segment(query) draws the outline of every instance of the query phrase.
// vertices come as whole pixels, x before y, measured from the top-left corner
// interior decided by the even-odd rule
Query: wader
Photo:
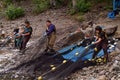
[[[46,51],[49,50],[53,50],[54,45],[56,40],[56,32],[52,32],[48,37],[47,35],[47,42],[46,47]]]

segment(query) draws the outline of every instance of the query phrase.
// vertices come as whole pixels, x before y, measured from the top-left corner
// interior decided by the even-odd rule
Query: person
[[[14,30],[15,41],[14,39],[15,46],[14,47],[18,49],[20,49],[22,41],[22,36],[20,35],[24,32],[24,28],[22,27],[15,29]]]
[[[1,25],[1,31],[0,29],[1,32],[1,36],[0,34],[1,38],[5,38],[6,34],[5,36],[6,33],[4,29],[3,25]]]
[[[19,28],[17,28],[13,30],[14,38],[14,48],[17,48],[18,47],[17,43],[17,39],[19,31]]]
[[[23,34],[21,34],[22,36],[22,41],[21,45],[20,50],[24,50],[25,49],[27,44],[31,37],[33,30],[31,26],[30,27],[30,22],[26,20],[25,22],[25,26]]]
[[[46,23],[47,27],[46,31],[47,41],[45,52],[48,52],[46,51],[50,50],[50,52],[54,52],[55,50],[54,51],[53,47],[55,43],[56,37],[56,29],[55,25],[52,24],[50,20],[47,20]]]
[[[95,29],[96,37],[96,41],[92,44],[95,44],[94,54],[93,55],[93,59],[94,59],[100,50],[103,49],[104,53],[104,58],[107,63],[108,59],[108,55],[107,50],[108,42],[106,34],[102,29],[100,26],[97,26]]]

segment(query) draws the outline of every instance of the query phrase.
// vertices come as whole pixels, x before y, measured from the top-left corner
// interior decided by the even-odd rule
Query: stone
[[[104,75],[106,71],[104,70],[99,73],[100,75]]]
[[[106,80],[106,76],[104,75],[100,76],[99,76],[97,80]]]
[[[115,61],[109,70],[109,72],[111,72],[115,70],[115,71],[119,71],[120,69],[119,65],[117,64],[119,63],[116,59]]]
[[[114,75],[111,79],[111,80],[115,80],[115,76]]]

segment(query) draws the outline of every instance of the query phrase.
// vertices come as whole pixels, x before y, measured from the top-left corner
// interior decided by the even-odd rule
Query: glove
[[[43,35],[43,36],[47,36],[47,35],[46,31]]]
[[[95,42],[90,43],[93,44],[95,44]]]

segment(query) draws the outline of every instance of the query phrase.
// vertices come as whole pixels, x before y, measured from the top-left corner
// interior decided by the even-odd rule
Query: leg
[[[55,51],[54,50],[53,48],[55,43],[56,37],[57,36],[53,33],[52,33],[49,44],[49,47],[51,51]]]
[[[94,59],[97,55],[101,49],[101,47],[102,46],[98,45],[97,45],[95,50],[94,48],[94,51],[92,59]]]
[[[46,47],[44,51],[45,52],[47,52],[49,49],[49,43],[50,39],[51,38],[47,37],[46,43]]]
[[[107,48],[107,44],[105,42],[102,46],[104,53],[104,58],[106,59],[106,63],[108,60],[108,55]]]
[[[14,43],[14,48],[18,47],[17,46],[17,42],[15,38]]]
[[[22,42],[22,49],[25,49],[28,42],[30,38],[31,37],[25,37]]]

